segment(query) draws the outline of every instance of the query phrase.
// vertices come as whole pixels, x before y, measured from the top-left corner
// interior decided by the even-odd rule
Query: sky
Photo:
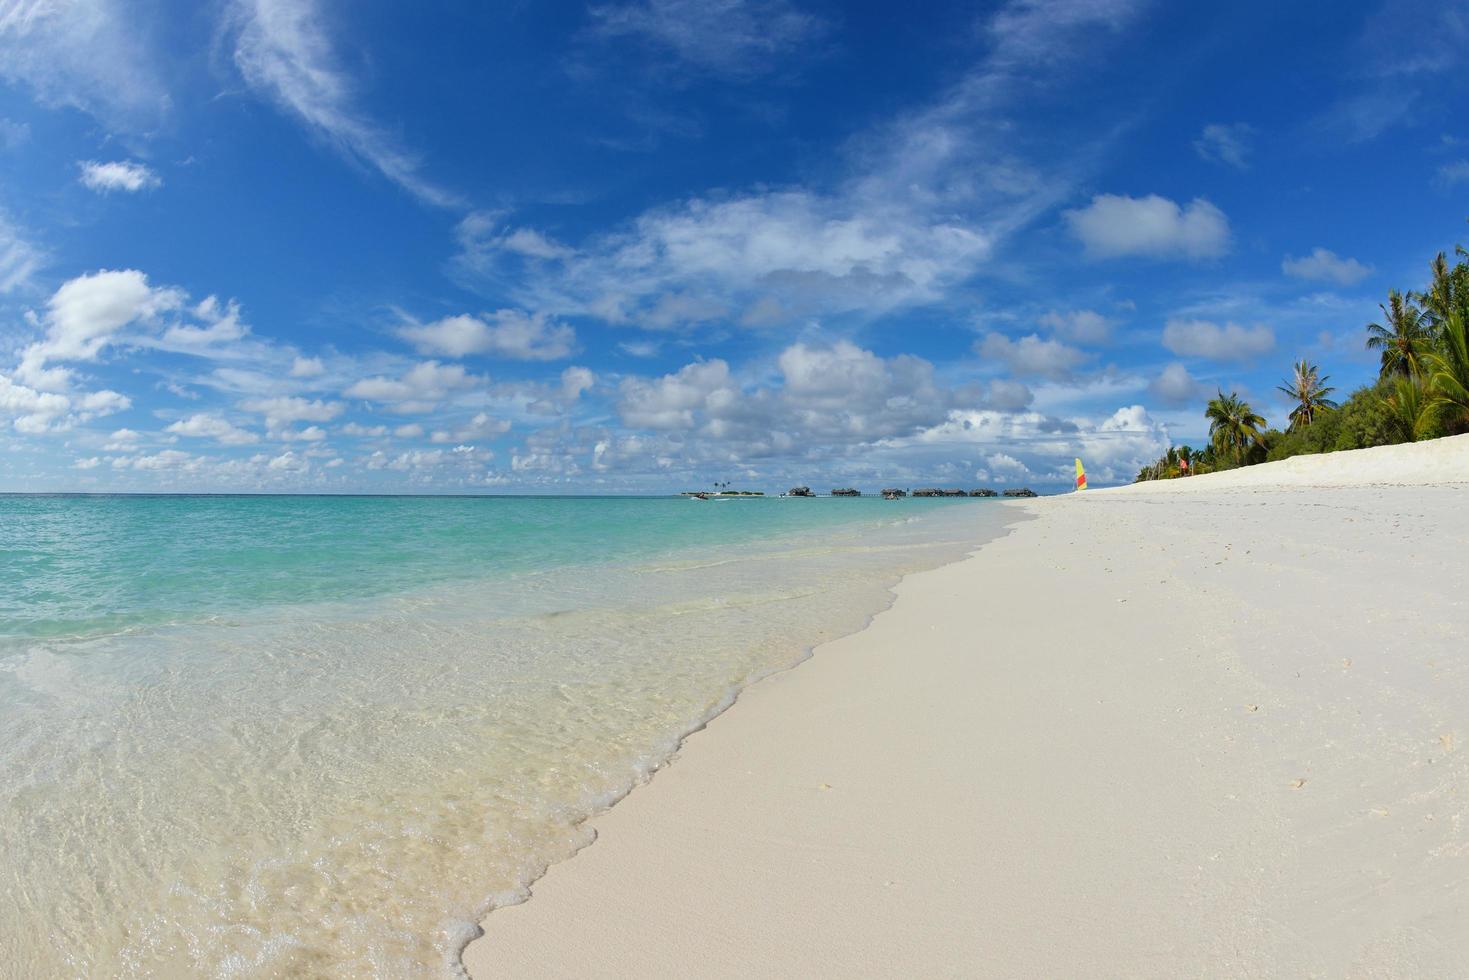
[[[1300,357],[1319,364],[1342,396],[1376,376],[1363,332],[1390,288],[1421,289],[1432,255],[1469,239],[1469,3],[1413,0],[1209,4],[1092,0],[904,4],[768,0],[623,0],[403,4],[361,0],[0,0],[0,491],[666,493],[724,483],[747,488],[1068,485],[1079,455],[1094,486],[1128,481],[1170,445],[1206,443],[1205,401],[1234,390],[1278,426],[1289,408],[1276,389]]]

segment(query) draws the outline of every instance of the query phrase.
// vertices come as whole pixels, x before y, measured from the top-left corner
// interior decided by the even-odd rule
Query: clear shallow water
[[[447,976],[484,910],[515,898],[540,869],[587,842],[580,821],[624,794],[750,681],[797,662],[811,645],[856,629],[888,601],[887,588],[904,573],[953,560],[999,529],[1002,510],[985,501],[729,500],[590,498],[0,497],[0,867],[0,976]]]

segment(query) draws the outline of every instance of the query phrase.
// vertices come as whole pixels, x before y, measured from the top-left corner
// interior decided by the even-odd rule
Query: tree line
[[[1210,440],[1205,448],[1173,447],[1139,473],[1138,482],[1234,468],[1301,455],[1425,440],[1469,432],[1469,252],[1462,244],[1455,249],[1455,264],[1442,251],[1431,261],[1428,287],[1421,291],[1389,290],[1381,321],[1367,324],[1365,346],[1380,354],[1378,379],[1356,390],[1341,404],[1329,397],[1336,391],[1314,365],[1302,358],[1278,388],[1293,404],[1285,431],[1266,427],[1266,420],[1236,393],[1219,392],[1206,406]]]

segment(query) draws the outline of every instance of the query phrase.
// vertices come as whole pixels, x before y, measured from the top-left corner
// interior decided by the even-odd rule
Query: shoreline
[[[1456,707],[1469,693],[1461,574],[1463,488],[1428,484],[1413,460],[1377,458],[1351,485],[1325,491],[1231,483],[1249,470],[1172,481],[1192,491],[1164,501],[1150,484],[1007,505],[1032,515],[960,562],[906,577],[864,631],[821,645],[801,665],[745,688],[737,703],[689,738],[658,776],[588,823],[597,840],[535,881],[530,902],[492,911],[462,957],[469,976],[643,975],[1074,975],[1087,972],[1140,975],[1454,974],[1469,970],[1469,937],[1453,924],[1469,906],[1469,844],[1459,831],[1469,813],[1469,758],[1457,751],[1469,734]],[[1387,449],[1447,452],[1429,468],[1469,482],[1469,438]],[[1338,468],[1357,454],[1312,458]]]
[[[867,615],[864,624],[849,632],[807,647],[790,663],[772,667],[726,690],[718,702],[695,724],[676,737],[676,749],[622,792],[611,798],[594,813],[577,822],[575,828],[591,831],[589,836],[569,853],[542,867],[521,886],[491,897],[489,910],[478,916],[479,929],[470,932],[452,929],[447,935],[463,934],[463,942],[450,950],[450,967],[453,972],[473,979],[476,975],[468,963],[478,957],[467,949],[480,943],[485,934],[484,925],[491,915],[522,906],[531,900],[537,886],[551,871],[572,861],[598,841],[597,823],[639,790],[644,789],[679,761],[690,739],[700,736],[742,702],[750,697],[751,692],[807,665],[822,650],[831,644],[863,633],[896,604],[902,584],[916,575],[930,574],[971,559],[984,544],[1005,536],[1013,525],[1033,518],[1024,515],[1012,517],[996,526],[992,521],[977,525],[974,530],[976,538],[965,554],[940,565],[901,575],[887,588],[884,604]]]

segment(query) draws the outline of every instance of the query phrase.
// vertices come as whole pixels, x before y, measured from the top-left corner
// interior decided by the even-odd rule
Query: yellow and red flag
[[[1087,489],[1087,481],[1082,462],[1079,458],[1075,459],[1076,472],[1075,489],[1079,491]]]

